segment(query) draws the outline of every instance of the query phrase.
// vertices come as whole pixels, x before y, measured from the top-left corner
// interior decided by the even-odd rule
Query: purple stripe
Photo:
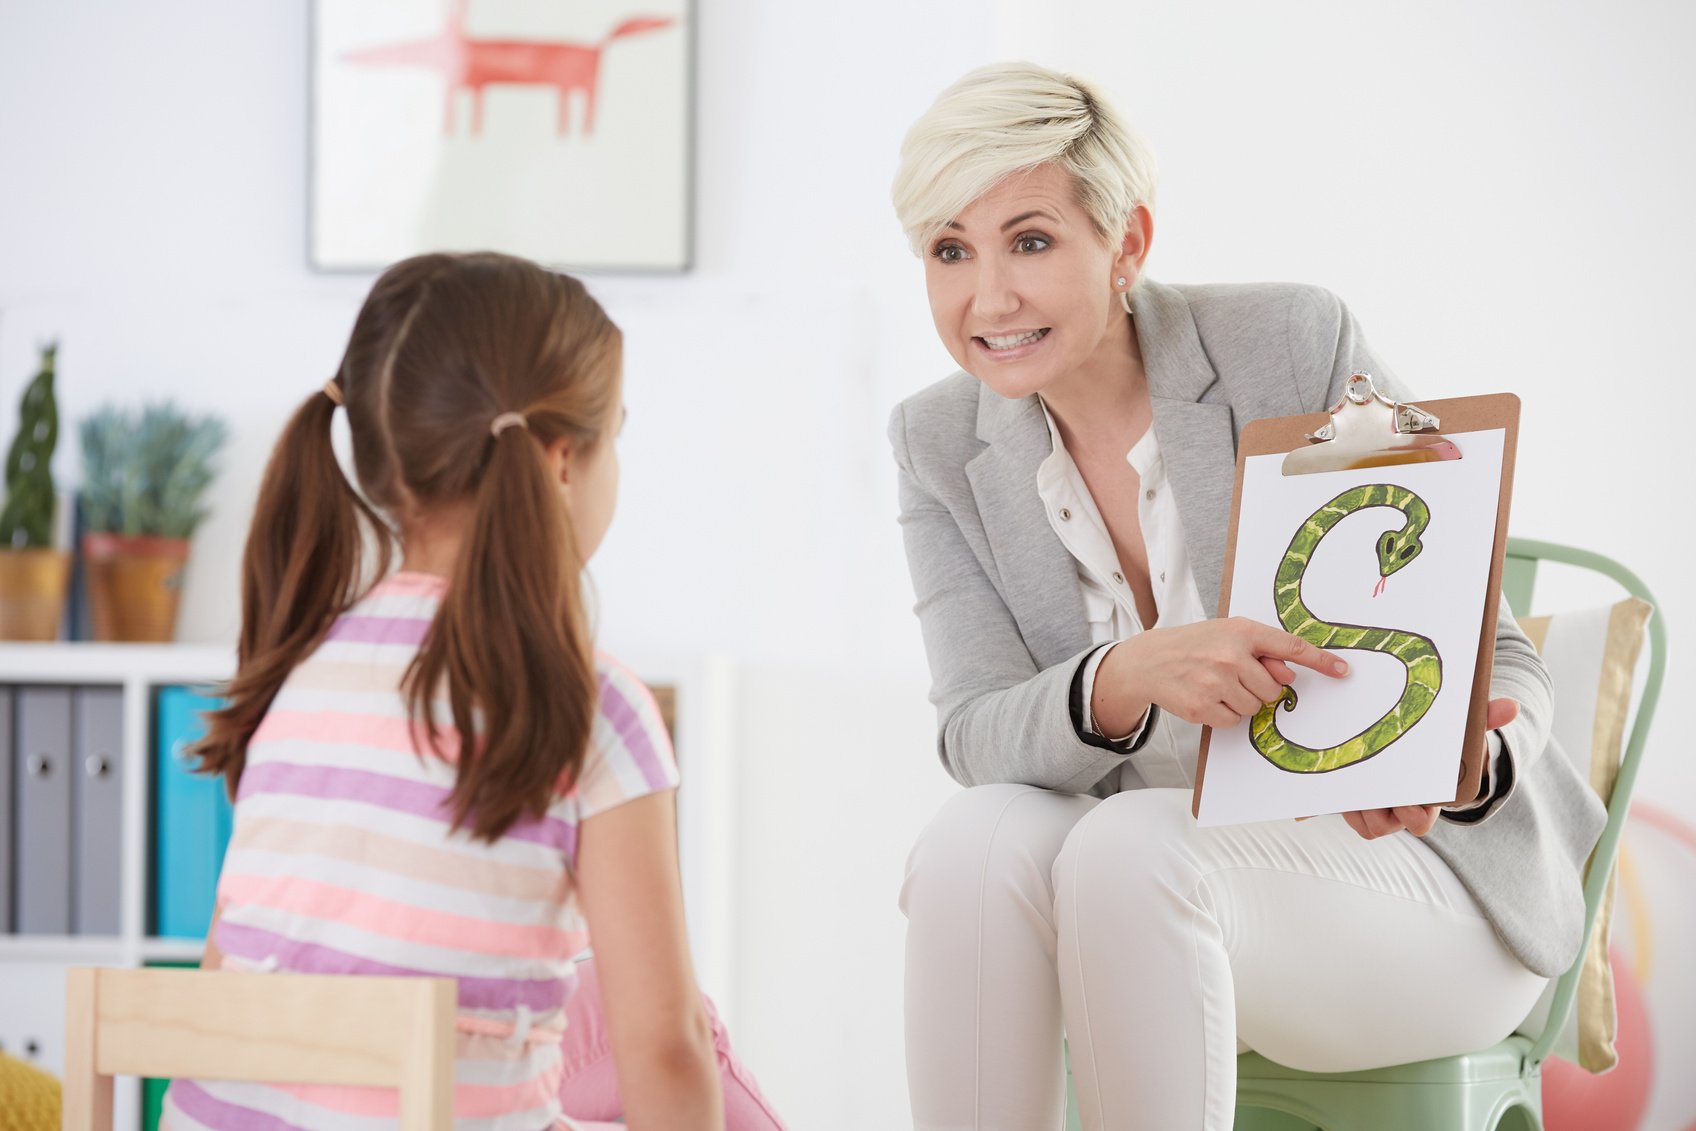
[[[301,765],[279,762],[263,762],[245,769],[238,792],[238,801],[257,794],[268,793],[353,801],[449,823],[452,817],[446,806],[449,789],[352,768]],[[504,836],[552,847],[569,857],[575,854],[577,835],[575,826],[557,817],[519,821]]]
[[[224,1131],[305,1131],[271,1114],[231,1104],[213,1096],[193,1081],[180,1079],[172,1082],[168,1098],[186,1114],[204,1125]]]
[[[343,615],[336,620],[326,638],[333,641],[391,644],[421,645],[432,623],[431,619]]]
[[[670,783],[646,726],[627,697],[613,683],[610,677],[603,675],[600,680],[600,708],[624,743],[651,790],[668,788]]]
[[[219,921],[215,942],[220,952],[255,962],[274,956],[281,971],[312,974],[455,977],[458,984],[458,1002],[461,1009],[503,1010],[524,1005],[536,1012],[561,1009],[576,986],[575,973],[566,980],[555,978],[528,980],[445,975],[440,972],[398,966],[356,956],[332,948],[289,939],[260,928]]]

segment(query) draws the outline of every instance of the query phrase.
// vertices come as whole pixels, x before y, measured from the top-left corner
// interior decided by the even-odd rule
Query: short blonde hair
[[[975,200],[1010,175],[1053,162],[1072,175],[1080,202],[1103,240],[1116,244],[1133,209],[1140,204],[1152,210],[1156,178],[1154,160],[1145,143],[1123,122],[1094,85],[1030,62],[992,64],[972,71],[948,87],[910,129],[903,142],[892,194],[897,216],[915,252]]]

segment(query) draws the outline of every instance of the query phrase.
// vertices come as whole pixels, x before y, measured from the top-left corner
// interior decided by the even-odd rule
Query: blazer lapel
[[[1009,401],[984,386],[979,389],[977,433],[986,446],[964,469],[974,495],[1002,595],[1038,665],[1044,667],[1084,650],[1089,645],[1088,623],[1074,559],[1055,535],[1036,488],[1037,470],[1052,451],[1051,439],[1035,396]],[[1176,500],[1202,605],[1211,616],[1217,616],[1224,548],[1235,484],[1236,434],[1232,409],[1202,343],[1187,301],[1178,290],[1146,279],[1135,292],[1135,317],[1154,414],[1153,424]]]
[[[1232,410],[1216,372],[1201,343],[1188,303],[1178,290],[1146,279],[1134,293],[1134,316],[1154,413],[1153,425],[1176,500],[1200,599],[1209,616],[1217,616],[1225,543],[1235,485],[1236,435]]]
[[[1001,594],[1038,666],[1044,668],[1086,649],[1090,642],[1088,623],[1075,561],[1055,534],[1036,487],[1038,467],[1053,451],[1048,430],[1035,396],[1011,401],[985,387],[980,388],[978,435],[988,446],[965,467],[998,577]]]

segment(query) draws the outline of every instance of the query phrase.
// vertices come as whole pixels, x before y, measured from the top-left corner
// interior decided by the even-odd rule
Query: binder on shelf
[[[193,761],[186,749],[205,733],[202,715],[221,706],[220,701],[187,687],[164,687],[157,692],[153,845],[154,933],[162,937],[204,939],[210,926],[217,879],[231,830],[232,814],[222,778],[192,773]]]
[[[13,764],[15,830],[14,859],[17,934],[69,935],[71,931],[71,799],[72,693],[69,688],[23,687],[15,691],[16,735]]]
[[[13,866],[12,790],[13,768],[13,688],[0,685],[0,934],[10,933],[13,929],[12,910],[14,877]]]
[[[74,757],[68,769],[71,778],[74,819],[73,868],[73,930],[82,935],[117,935],[120,931],[122,834],[123,726],[123,690],[118,687],[81,687],[73,692],[73,719]]]

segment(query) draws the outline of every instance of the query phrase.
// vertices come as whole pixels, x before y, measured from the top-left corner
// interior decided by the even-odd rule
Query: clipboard
[[[1486,747],[1485,726],[1504,564],[1520,411],[1519,397],[1508,393],[1435,400],[1416,404],[1395,402],[1377,390],[1369,373],[1356,372],[1347,380],[1343,397],[1327,412],[1248,422],[1241,433],[1218,609],[1225,616],[1230,607],[1246,466],[1249,457],[1285,454],[1283,473],[1287,476],[1321,471],[1362,469],[1457,459],[1465,455],[1448,436],[1498,428],[1504,433],[1494,537],[1475,669],[1454,796],[1430,799],[1427,804],[1451,805],[1474,801],[1480,786]],[[1198,817],[1213,728],[1203,727],[1192,799],[1192,814]]]

